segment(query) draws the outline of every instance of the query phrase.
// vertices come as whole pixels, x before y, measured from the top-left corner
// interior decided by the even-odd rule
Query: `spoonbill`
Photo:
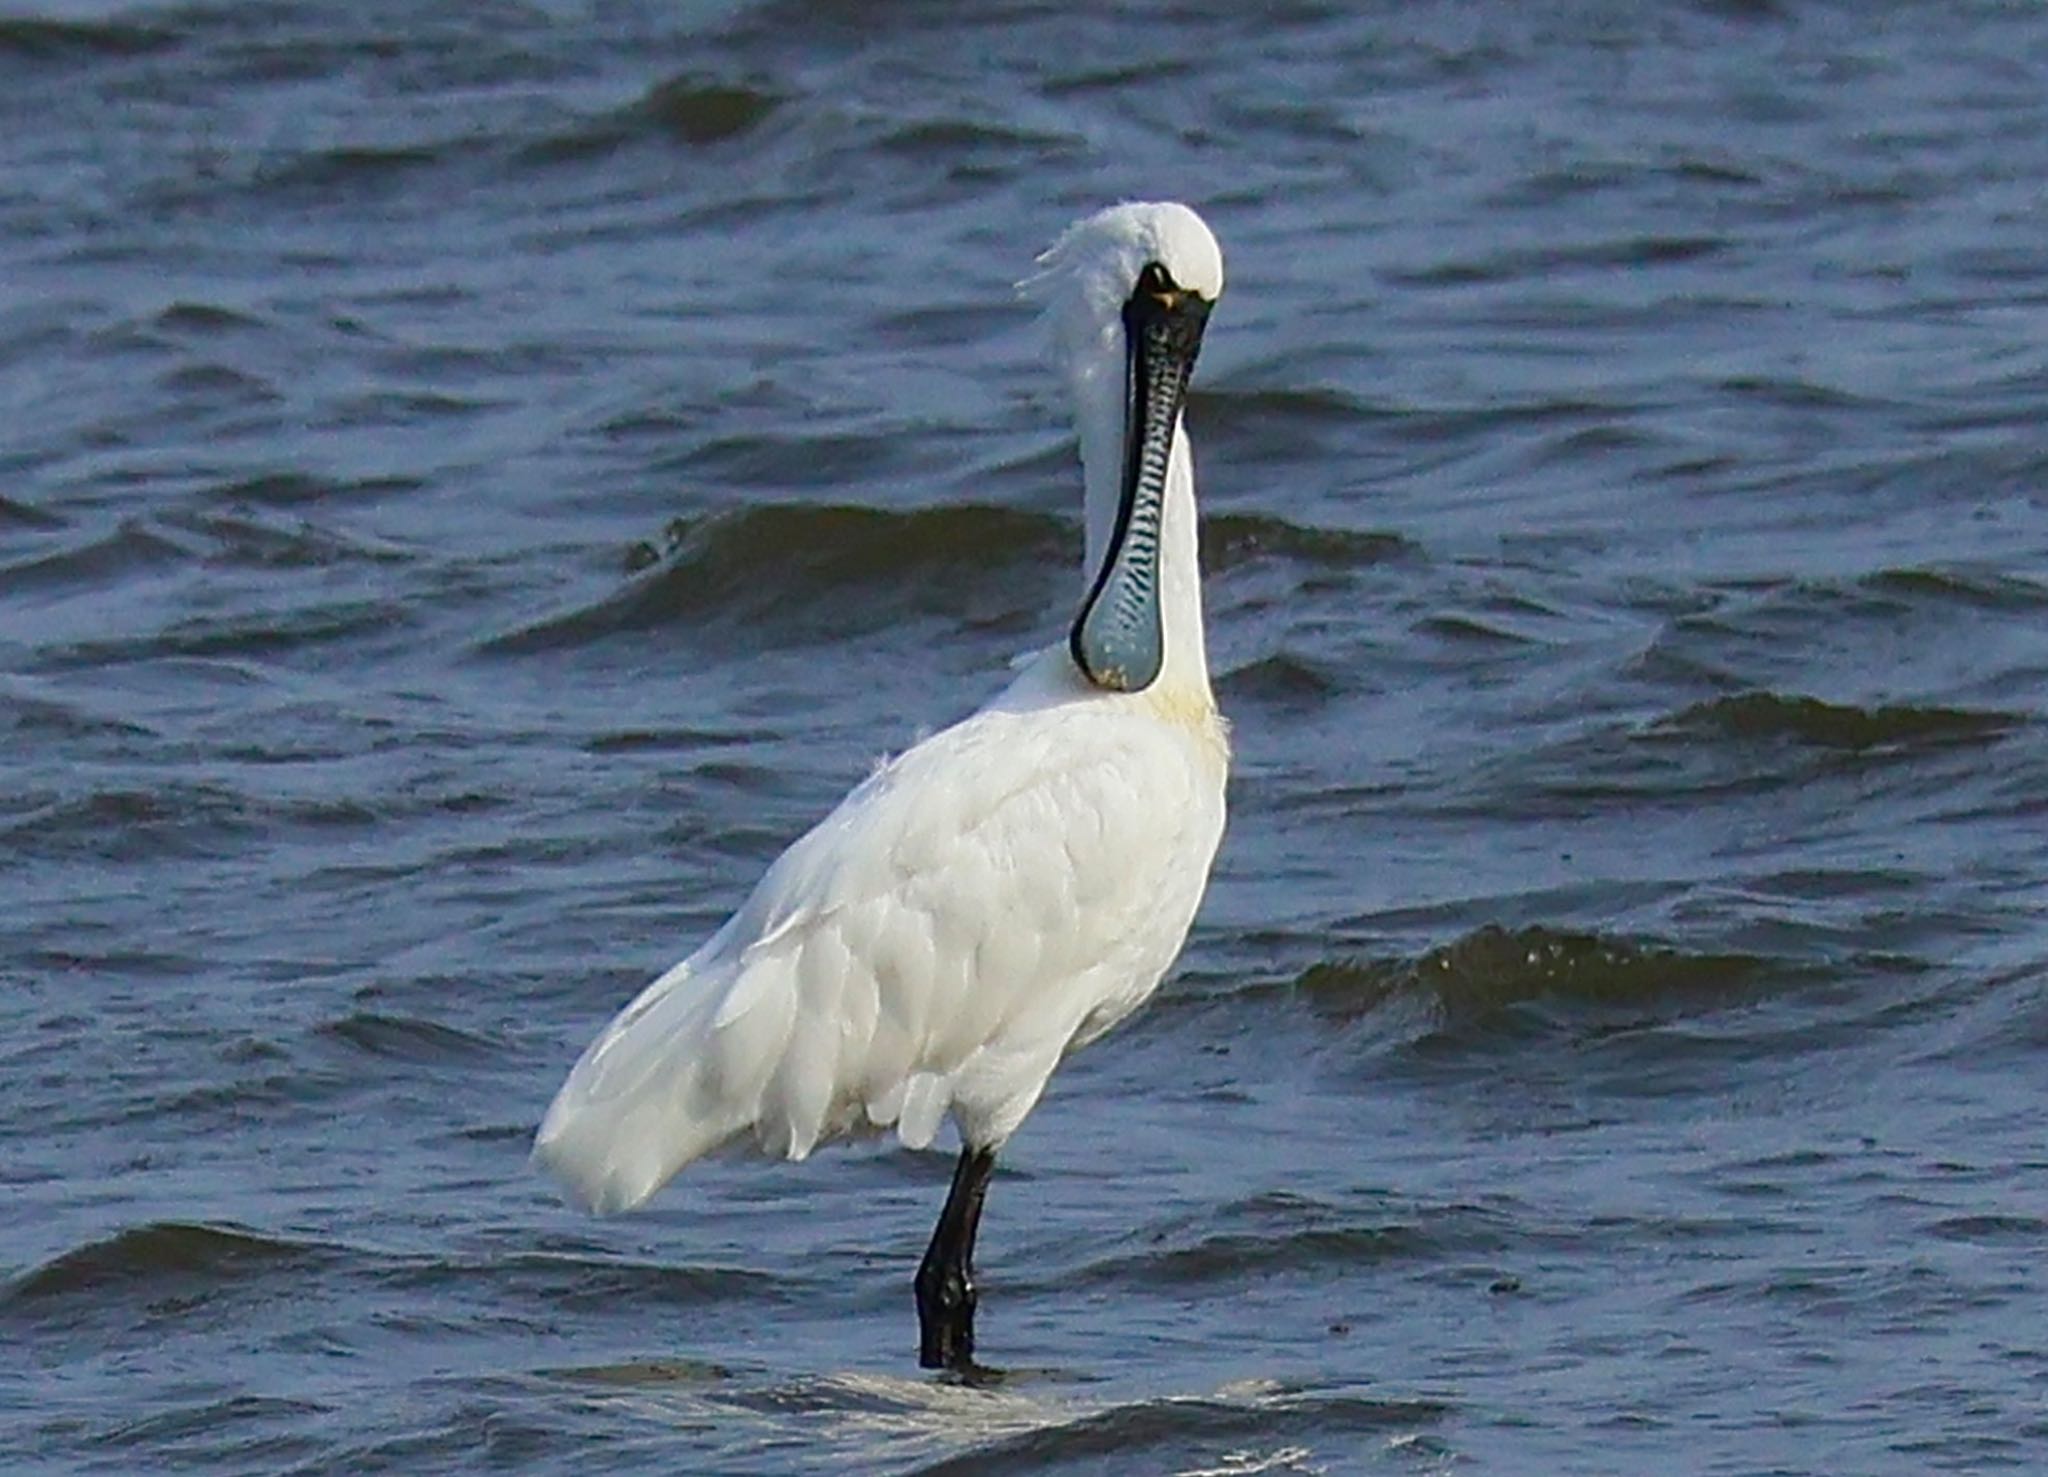
[[[1066,640],[1027,659],[1009,685],[982,709],[886,762],[774,862],[738,911],[694,953],[649,984],[589,1045],[546,1112],[533,1152],[574,1198],[601,1214],[638,1207],[690,1161],[732,1143],[798,1161],[833,1136],[892,1126],[905,1146],[925,1148],[949,1114],[963,1142],[947,1198],[914,1283],[923,1368],[974,1371],[975,1239],[997,1153],[1031,1110],[1063,1055],[1108,1031],[1149,997],[1184,944],[1224,829],[1228,737],[1208,680],[1199,584],[1194,476],[1181,408],[1207,320],[1224,284],[1220,249],[1198,214],[1181,203],[1124,203],[1077,222],[1041,258],[1025,290],[1043,299],[1075,411],[1085,494],[1084,595]]]

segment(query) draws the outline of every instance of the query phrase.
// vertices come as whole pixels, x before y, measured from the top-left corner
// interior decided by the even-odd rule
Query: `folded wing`
[[[1183,940],[1221,831],[1221,775],[1184,730],[1123,716],[1114,704],[1027,711],[985,710],[884,765],[778,859],[737,914],[695,954],[650,984],[589,1047],[549,1109],[534,1152],[585,1205],[606,1212],[638,1206],[693,1158],[749,1135],[763,1152],[801,1160],[819,1141],[862,1125],[891,1126],[913,1147],[928,1143],[949,1110],[972,1141],[993,1148],[1021,1122],[1070,1041],[1098,1033],[1149,995]]]

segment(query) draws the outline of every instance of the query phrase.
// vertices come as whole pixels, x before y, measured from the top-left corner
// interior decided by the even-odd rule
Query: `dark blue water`
[[[2047,1466],[2048,666],[2048,18],[2032,6],[1782,3],[1066,8],[608,3],[432,7],[307,3],[0,8],[0,1186],[0,1440],[17,1470],[1915,1473]],[[908,1280],[946,1187],[951,1156],[863,1145],[791,1165],[698,1165],[641,1216],[595,1223],[564,1209],[524,1162],[540,1109],[592,1030],[726,914],[774,854],[881,755],[973,707],[1069,617],[1081,531],[1069,427],[1015,279],[1073,216],[1125,196],[1187,198],[1216,227],[1231,268],[1192,399],[1217,683],[1237,734],[1232,830],[1188,953],[1147,1014],[1066,1065],[996,1177],[982,1240],[982,1352],[1010,1377],[973,1389],[918,1374]]]

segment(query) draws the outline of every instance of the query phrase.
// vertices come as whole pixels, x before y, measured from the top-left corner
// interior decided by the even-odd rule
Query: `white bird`
[[[738,1141],[796,1161],[836,1135],[892,1125],[904,1145],[925,1148],[949,1114],[963,1144],[948,1198],[915,1283],[925,1368],[974,1367],[972,1249],[995,1154],[1029,1113],[1064,1054],[1106,1032],[1148,998],[1182,947],[1224,830],[1228,736],[1208,682],[1199,584],[1194,477],[1180,411],[1207,317],[1224,284],[1220,249],[1203,221],[1183,204],[1132,202],[1077,222],[1044,255],[1025,289],[1043,297],[1075,407],[1085,487],[1085,595],[1067,641],[1029,658],[1009,687],[979,711],[885,763],[774,863],[736,914],[694,953],[647,986],[588,1047],[553,1101],[538,1132],[534,1155],[586,1207],[606,1213],[638,1207],[691,1160]]]

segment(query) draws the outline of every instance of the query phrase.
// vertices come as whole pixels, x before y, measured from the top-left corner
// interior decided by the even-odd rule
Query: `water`
[[[1972,1472],[2048,1465],[2048,1159],[2039,1130],[2048,1013],[2048,258],[2048,19],[2032,6],[1609,3],[1165,8],[594,4],[421,6],[305,4],[7,7],[0,35],[0,1314],[0,1433],[16,1470],[401,1471]],[[972,707],[1070,614],[1080,527],[1065,410],[1011,284],[1072,216],[1123,195],[1187,197],[1212,220],[1231,264],[1194,395],[1216,672],[1238,739],[1232,830],[1189,953],[1148,1014],[1065,1066],[995,1181],[982,1246],[984,1351],[1010,1378],[972,1390],[917,1374],[908,1281],[948,1179],[949,1156],[862,1145],[789,1166],[700,1165],[639,1217],[585,1221],[524,1166],[539,1109],[601,1019],[724,916],[770,857],[881,754]]]

